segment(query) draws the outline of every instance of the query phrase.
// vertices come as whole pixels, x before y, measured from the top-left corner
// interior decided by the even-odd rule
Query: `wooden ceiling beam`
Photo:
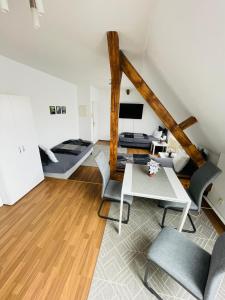
[[[195,163],[199,166],[203,165],[205,163],[204,159],[198,149],[192,143],[184,132],[176,122],[154,93],[146,83],[141,76],[127,58],[121,50],[120,52],[120,62],[122,70],[133,84],[157,115],[164,124],[166,128],[168,128],[173,135],[181,145],[188,155],[192,158]]]
[[[193,116],[192,116],[188,118],[179,124],[179,127],[183,130],[184,130],[190,127],[196,123],[198,122],[196,118]]]
[[[118,133],[119,108],[120,96],[120,89],[122,74],[120,63],[119,37],[117,32],[111,31],[107,33],[108,49],[110,65],[111,75],[111,111],[110,134],[110,174],[112,179],[116,172],[117,165]]]

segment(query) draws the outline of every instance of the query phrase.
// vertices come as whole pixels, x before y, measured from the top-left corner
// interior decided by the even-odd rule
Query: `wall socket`
[[[224,202],[224,199],[221,197],[219,199],[218,197],[218,202],[221,206]]]

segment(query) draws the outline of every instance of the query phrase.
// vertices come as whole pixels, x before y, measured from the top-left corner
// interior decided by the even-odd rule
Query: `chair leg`
[[[116,201],[108,199],[103,199],[100,205],[98,212],[98,216],[101,218],[108,220],[119,222],[119,219],[114,218],[102,215],[101,212],[102,207],[105,201],[106,202],[117,202],[118,204],[118,201]],[[128,206],[127,213],[127,218],[124,220],[122,220],[123,225],[124,224],[128,224],[130,215],[130,204],[126,202],[123,203]]]
[[[190,214],[188,212],[188,215],[187,215],[192,226],[193,230],[187,230],[183,229],[182,232],[193,233],[197,232],[196,231],[196,228]]]
[[[193,229],[194,230],[187,230],[183,229],[182,232],[193,233],[197,232],[196,231],[196,228],[190,214],[188,212],[188,215],[187,215],[191,224],[191,225]],[[161,228],[164,228],[165,226],[165,220],[167,212],[168,209],[174,210],[176,211],[180,211],[172,208],[165,208],[164,209],[161,225],[160,224]]]
[[[144,282],[143,282],[146,288],[159,300],[163,300],[156,292],[156,291],[152,289],[149,285],[147,281],[149,272],[149,263],[146,268],[144,279]]]
[[[161,224],[161,228],[164,228],[166,226],[164,225],[167,212],[167,208],[164,208],[164,210]]]

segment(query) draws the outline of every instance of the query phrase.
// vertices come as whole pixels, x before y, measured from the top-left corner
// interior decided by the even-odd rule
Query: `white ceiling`
[[[46,13],[41,19],[41,28],[37,31],[33,29],[31,14],[29,8],[29,0],[9,0],[10,8],[10,13],[5,15],[0,12],[0,53],[13,59],[76,84],[83,83],[101,87],[108,86],[110,81],[110,74],[107,49],[106,32],[110,30],[115,30],[119,32],[121,49],[125,50],[131,60],[139,70],[150,65],[148,61],[152,61],[159,71],[158,76],[154,71],[148,83],[152,86],[159,86],[159,94],[165,94],[160,99],[166,104],[171,93],[178,99],[172,97],[167,106],[168,110],[186,111],[188,115],[195,115],[200,122],[192,128],[199,128],[196,142],[201,143],[216,152],[225,152],[225,140],[224,136],[225,118],[225,0],[169,0],[69,0],[43,0],[46,8]],[[162,78],[168,88],[165,88],[165,84],[159,84]],[[125,81],[124,86],[130,86],[129,82]],[[173,116],[178,120],[181,114]]]
[[[147,42],[147,30],[149,12],[151,8],[151,1],[147,0],[71,0],[64,1],[60,0],[43,0],[45,5],[46,13],[41,19],[41,28],[37,31],[33,29],[31,15],[29,7],[29,0],[9,0],[10,10],[9,14],[0,14],[0,54],[7,56],[13,59],[71,82],[76,83],[82,81],[90,82],[91,84],[103,86],[108,84],[110,80],[110,76],[107,49],[106,32],[112,30],[119,31],[121,48],[126,50],[133,60],[140,57],[145,50]]]

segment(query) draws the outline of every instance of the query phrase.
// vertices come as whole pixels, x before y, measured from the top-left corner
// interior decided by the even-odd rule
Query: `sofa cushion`
[[[159,139],[162,137],[162,133],[164,132],[156,130],[155,130],[153,134],[153,137]]]
[[[190,159],[190,158],[185,152],[181,151],[177,153],[173,160],[173,162],[174,170],[178,173],[183,170],[183,169],[187,164]]]
[[[51,162],[56,163],[58,163],[58,160],[54,153],[48,148],[42,145],[39,145],[39,149],[40,147],[46,154]]]

